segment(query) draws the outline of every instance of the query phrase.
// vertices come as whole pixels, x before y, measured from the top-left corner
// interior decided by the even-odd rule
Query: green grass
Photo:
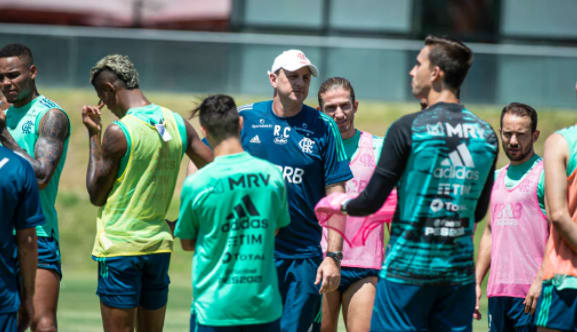
[[[97,98],[92,90],[41,90],[41,92],[53,99],[66,109],[72,124],[71,137],[67,160],[62,176],[57,205],[60,221],[60,232],[64,277],[60,294],[58,317],[61,331],[102,331],[98,299],[95,294],[96,286],[96,263],[90,259],[90,255],[95,233],[95,221],[97,209],[90,204],[85,187],[85,175],[88,156],[88,142],[86,132],[81,122],[80,111],[83,104],[97,102]],[[190,268],[191,254],[183,252],[177,248],[172,257],[170,273],[172,281],[166,318],[165,331],[185,331],[188,327],[190,303],[191,299]],[[418,110],[418,103],[387,103],[361,100],[356,120],[356,127],[378,135],[384,135],[390,124],[400,116]],[[544,139],[557,129],[575,123],[576,115],[574,111],[554,109],[539,109],[541,137],[536,146],[537,153],[542,154]],[[181,94],[147,93],[148,98],[153,102],[165,106],[185,115],[201,101],[202,96]],[[500,106],[480,105],[468,105],[470,110],[489,122],[495,129],[499,128]],[[183,167],[179,178],[175,195],[168,214],[168,219],[175,219],[178,213],[178,195],[185,171]],[[474,321],[474,331],[487,330],[486,315],[487,298],[483,297],[481,310],[484,316],[481,322]],[[237,105],[265,99],[237,96]],[[108,124],[115,118],[105,109],[103,123]],[[484,228],[484,222],[477,227],[476,245]],[[505,165],[506,161],[501,151],[499,166]],[[308,104],[316,106],[316,102],[311,99]],[[346,331],[341,323],[340,331]]]

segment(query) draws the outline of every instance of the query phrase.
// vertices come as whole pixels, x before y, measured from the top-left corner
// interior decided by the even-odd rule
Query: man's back
[[[244,153],[220,156],[186,180],[183,189],[180,215],[174,235],[184,239],[196,239],[193,274],[194,306],[199,324],[219,326],[263,324],[276,320],[281,316],[282,308],[275,266],[273,261],[274,235],[277,229],[288,225],[289,220],[285,186],[280,172],[274,165]]]
[[[387,139],[399,148],[406,163],[398,184],[398,206],[392,225],[390,242],[382,276],[392,281],[419,284],[466,283],[474,281],[473,249],[472,236],[476,208],[498,151],[496,135],[489,125],[458,104],[438,103],[421,112],[405,116],[391,126]]]
[[[126,256],[170,252],[173,240],[168,226],[163,220],[173,195],[181,159],[183,155],[183,136],[179,131],[176,115],[172,112],[155,105],[131,109],[117,124],[122,128],[126,138],[128,147],[127,152],[121,163],[117,178],[104,206],[99,211],[97,234],[92,256],[101,257]],[[161,136],[154,125],[158,121],[164,124],[165,131],[171,139],[166,140]]]

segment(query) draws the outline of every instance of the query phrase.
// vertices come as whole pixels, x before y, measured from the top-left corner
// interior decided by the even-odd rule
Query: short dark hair
[[[508,113],[515,114],[515,115],[523,117],[523,116],[530,117],[531,121],[531,133],[535,132],[537,129],[538,116],[536,110],[530,106],[526,104],[515,102],[513,102],[502,108],[500,120],[500,125],[502,129],[504,115]]]
[[[34,62],[31,50],[25,45],[16,43],[6,45],[0,49],[0,58],[15,57],[19,57],[25,59],[27,65],[31,65],[35,63]]]
[[[429,60],[432,66],[438,66],[445,73],[444,78],[444,82],[450,87],[454,89],[459,89],[464,80],[473,61],[473,54],[471,50],[460,41],[444,37],[430,35],[425,38],[425,45],[430,47]]]
[[[319,106],[322,110],[323,104],[321,95],[334,88],[341,87],[350,93],[351,101],[354,105],[355,99],[355,93],[350,81],[345,78],[341,77],[331,77],[324,81],[321,85],[318,92],[318,98]]]
[[[227,95],[215,95],[205,98],[199,106],[192,111],[192,115],[193,117],[198,114],[200,123],[206,130],[210,136],[218,142],[230,137],[238,137],[240,127],[239,120],[239,116],[236,105],[233,98]]]

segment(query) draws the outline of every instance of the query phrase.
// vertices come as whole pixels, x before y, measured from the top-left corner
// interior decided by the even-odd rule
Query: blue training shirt
[[[304,258],[322,255],[320,244],[322,231],[314,214],[314,207],[320,199],[326,195],[325,187],[352,178],[339,130],[333,119],[311,107],[305,105],[297,115],[290,117],[279,117],[272,111],[272,100],[238,107],[239,113],[244,120],[241,138],[243,148],[254,156],[267,160],[280,168],[287,187],[291,224],[287,227],[281,228],[276,238],[275,256],[279,258]]]
[[[10,313],[17,312],[20,306],[19,291],[19,272],[17,256],[17,244],[14,230],[32,228],[44,223],[44,219],[39,200],[39,192],[34,171],[28,162],[11,151],[3,147],[0,147],[0,194],[0,313]]]

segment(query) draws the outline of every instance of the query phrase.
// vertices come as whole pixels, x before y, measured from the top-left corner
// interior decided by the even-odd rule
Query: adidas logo
[[[238,219],[250,216],[252,217],[260,215],[253,203],[249,195],[247,194],[241,199],[241,203],[238,204],[233,207],[233,211],[225,218],[228,220]]]
[[[241,202],[233,207],[233,211],[226,217],[226,221],[220,228],[222,232],[227,233],[231,231],[236,231],[250,229],[268,228],[269,224],[267,218],[255,218],[260,216],[249,195],[245,195],[241,200]],[[258,237],[253,237],[245,240],[254,242],[251,243],[262,243],[262,239],[259,235]],[[231,241],[235,242],[237,238],[232,238]]]
[[[441,162],[441,166],[458,166],[475,167],[472,156],[465,143],[460,143],[454,151],[450,152],[447,158]]]
[[[255,144],[259,144],[261,143],[260,139],[258,135],[256,135],[252,138],[251,138],[249,142]]]

